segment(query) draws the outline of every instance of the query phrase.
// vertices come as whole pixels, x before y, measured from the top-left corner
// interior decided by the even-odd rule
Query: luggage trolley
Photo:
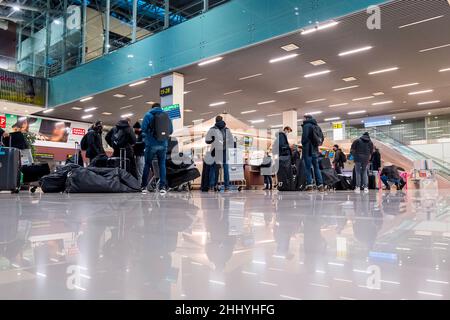
[[[243,150],[238,148],[232,148],[228,150],[228,162],[229,170],[230,186],[230,190],[239,192],[247,186],[245,176],[243,158],[244,160],[243,154]],[[220,191],[224,189],[224,181],[223,170],[221,170],[219,174],[218,187]]]

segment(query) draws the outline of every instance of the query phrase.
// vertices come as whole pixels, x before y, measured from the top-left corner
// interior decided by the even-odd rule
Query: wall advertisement
[[[44,106],[46,105],[46,87],[47,83],[45,79],[33,77],[4,70],[0,70],[0,100],[5,100],[18,103],[23,103]]]

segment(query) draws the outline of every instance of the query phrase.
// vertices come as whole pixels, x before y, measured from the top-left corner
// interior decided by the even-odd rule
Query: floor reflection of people
[[[295,234],[299,232],[301,220],[300,216],[297,212],[293,212],[288,210],[284,211],[282,210],[277,212],[275,219],[273,230],[274,239],[276,243],[276,255],[283,256],[287,258],[287,259],[291,259],[294,255],[290,250],[290,243],[292,238]]]
[[[383,193],[382,198],[382,208],[384,213],[390,215],[398,215],[406,212],[406,193],[405,193],[401,191],[396,191],[398,192],[393,192]]]
[[[357,240],[366,245],[369,250],[373,249],[373,247],[376,241],[378,234],[382,227],[383,223],[383,215],[375,199],[371,199],[369,195],[365,194],[361,194],[356,197],[354,201],[354,206],[355,214],[353,224],[353,230],[354,236]]]

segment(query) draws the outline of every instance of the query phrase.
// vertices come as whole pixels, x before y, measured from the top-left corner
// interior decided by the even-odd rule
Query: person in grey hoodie
[[[351,153],[354,159],[355,165],[355,178],[356,182],[355,187],[355,192],[360,193],[362,187],[365,193],[369,193],[368,184],[368,168],[370,159],[373,152],[374,146],[367,131],[361,137],[355,140],[352,144],[351,149]]]

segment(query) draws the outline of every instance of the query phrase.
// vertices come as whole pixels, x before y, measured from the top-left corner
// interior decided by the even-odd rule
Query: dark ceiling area
[[[365,11],[335,20],[339,23],[329,28],[306,34],[301,31],[248,48],[223,55],[221,61],[203,66],[192,65],[175,71],[185,75],[185,109],[192,111],[185,113],[185,125],[191,125],[193,120],[212,118],[215,114],[225,111],[244,121],[266,120],[254,126],[261,128],[282,124],[281,112],[293,109],[298,110],[299,114],[314,113],[320,122],[339,117],[343,120],[396,114],[409,111],[425,115],[432,109],[445,110],[450,104],[450,31],[450,6],[446,0],[404,0],[391,2],[381,7],[381,30],[368,30],[366,23],[368,15]],[[86,114],[83,109],[95,107],[92,120],[99,118],[112,125],[124,114],[132,113],[135,120],[140,119],[150,106],[146,102],[159,101],[160,75],[147,80],[143,85],[132,87],[126,86],[96,95],[92,100],[83,103],[77,102],[58,107],[51,113],[52,117],[81,121]],[[295,54],[291,59],[270,63],[274,59]],[[299,48],[287,52],[281,48],[287,45],[294,45]],[[227,103],[216,107],[208,106],[217,102]],[[122,98],[113,97],[116,94],[124,94]],[[343,81],[348,78],[354,78],[354,81]]]

